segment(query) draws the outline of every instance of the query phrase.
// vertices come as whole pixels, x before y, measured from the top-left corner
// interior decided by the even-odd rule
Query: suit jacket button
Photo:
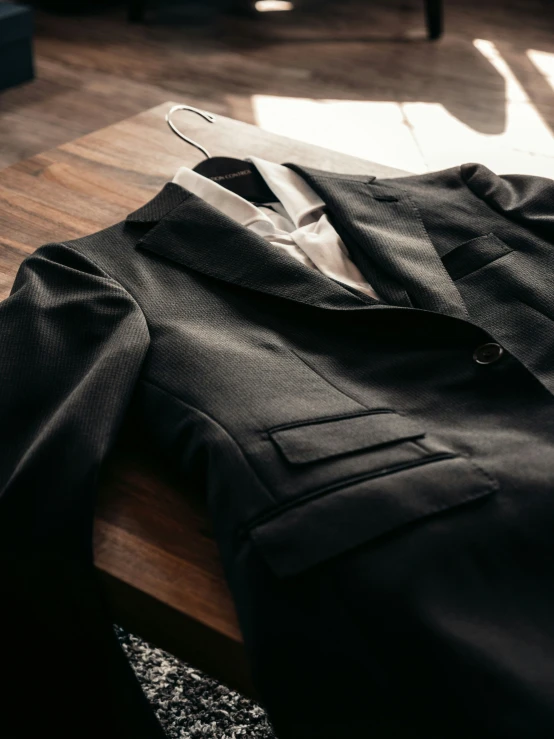
[[[502,356],[504,352],[503,348],[498,343],[486,343],[476,348],[473,355],[473,358],[476,363],[483,365],[491,364],[499,360]]]

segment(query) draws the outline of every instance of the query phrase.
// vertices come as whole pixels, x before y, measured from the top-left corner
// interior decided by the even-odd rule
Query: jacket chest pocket
[[[456,247],[441,257],[443,264],[453,281],[457,281],[514,251],[493,233],[474,238]]]
[[[273,507],[247,524],[245,530],[278,576],[296,575],[342,552],[425,517],[492,493],[495,487],[494,481],[467,458],[457,454],[421,428],[417,422],[390,409],[377,409],[346,416],[320,419],[269,429],[267,439],[277,457],[273,459],[270,483],[276,502]]]

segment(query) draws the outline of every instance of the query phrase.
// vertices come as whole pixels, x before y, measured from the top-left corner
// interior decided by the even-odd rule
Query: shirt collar
[[[325,207],[325,203],[301,176],[288,167],[255,157],[249,157],[249,161],[253,163],[270,188],[274,193],[297,228],[301,227],[305,218],[315,211]]]
[[[258,208],[253,204],[208,178],[186,167],[181,167],[174,176],[173,183],[177,184],[199,197],[243,226],[247,226],[256,221],[264,221],[271,223],[270,219]]]
[[[306,217],[315,211],[324,207],[323,201],[300,175],[287,167],[251,156],[248,160],[252,162],[284,208],[296,228],[299,228]],[[257,221],[273,222],[258,207],[215,182],[186,167],[182,167],[177,172],[172,181],[201,198],[243,226],[247,226]]]

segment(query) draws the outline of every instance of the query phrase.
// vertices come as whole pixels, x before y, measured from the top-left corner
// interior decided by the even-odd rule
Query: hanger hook
[[[186,105],[174,105],[167,113],[165,117],[166,121],[173,132],[183,140],[194,147],[201,151],[208,160],[211,156],[205,148],[190,138],[184,135],[176,126],[171,119],[171,117],[174,112],[184,110],[193,112],[199,115],[211,123],[215,123],[215,117],[211,114],[205,111]]]

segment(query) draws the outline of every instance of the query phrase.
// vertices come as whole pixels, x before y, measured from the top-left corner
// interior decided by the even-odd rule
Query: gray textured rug
[[[274,734],[262,708],[252,701],[229,689],[167,653],[116,627],[116,632],[126,654],[169,739],[274,739]]]

